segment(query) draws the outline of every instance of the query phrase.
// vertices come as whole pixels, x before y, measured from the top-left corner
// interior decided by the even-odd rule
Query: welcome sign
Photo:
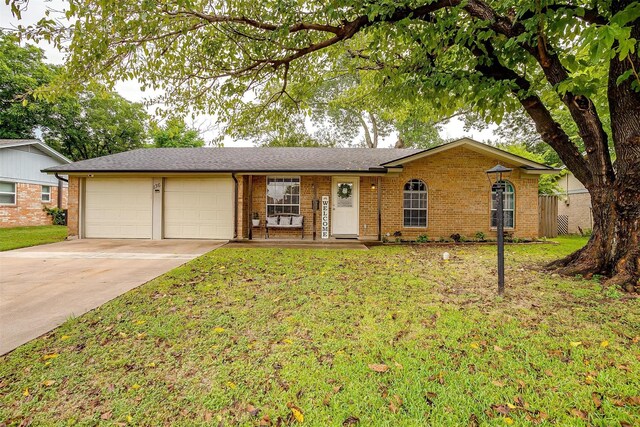
[[[321,205],[321,239],[329,239],[329,196],[322,196]]]

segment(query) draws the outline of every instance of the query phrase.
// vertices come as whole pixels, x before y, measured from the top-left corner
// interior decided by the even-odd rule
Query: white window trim
[[[17,204],[17,184],[16,182],[6,181],[0,181],[0,182],[5,183],[12,184],[14,189],[14,192],[10,192],[0,191],[1,196],[2,195],[13,195],[13,198],[14,202],[12,203],[6,203],[0,202],[0,205],[5,206],[16,206]]]
[[[42,185],[41,188],[41,202],[46,203],[50,203],[51,201],[51,186],[46,185]],[[45,187],[48,188],[48,192],[45,193],[44,190]],[[46,195],[47,196],[46,201],[44,197],[44,196]]]
[[[515,230],[516,226],[516,191],[515,186],[511,181],[503,179],[502,181],[507,182],[513,189],[513,209],[504,209],[503,207],[503,212],[508,211],[513,211],[513,225],[511,226],[504,225],[504,230]],[[489,217],[490,221],[490,230],[495,231],[497,230],[497,226],[492,224],[492,214],[494,210],[493,207],[493,185],[490,194],[490,203],[489,205],[490,209],[489,213],[490,213]],[[507,193],[503,193],[503,196]]]
[[[301,176],[266,176],[265,181],[265,216],[269,216],[269,206],[298,206],[298,211],[297,215],[301,214]],[[298,179],[298,189],[299,187],[298,196],[298,204],[270,204],[268,201],[268,188],[270,179]],[[277,213],[273,216],[278,215]]]
[[[403,228],[408,229],[421,229],[423,230],[428,229],[429,223],[429,215],[428,211],[429,205],[429,188],[425,181],[421,179],[413,178],[404,183],[402,189],[402,200]],[[426,202],[426,206],[424,209],[426,212],[426,220],[424,226],[410,226],[404,225],[405,215],[405,210],[424,210],[421,208],[405,208],[404,205],[405,198],[404,197],[405,193],[404,186],[408,183],[415,180],[416,181],[420,181],[424,184],[425,188]]]

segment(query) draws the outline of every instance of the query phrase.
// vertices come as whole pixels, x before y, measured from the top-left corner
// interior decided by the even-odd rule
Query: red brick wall
[[[313,212],[312,208],[313,188],[314,183],[317,187],[317,194],[319,198],[323,195],[330,195],[331,180],[331,176],[300,176],[300,212],[304,217],[304,229],[305,239],[312,239],[313,227]],[[258,212],[260,219],[260,228],[252,228],[253,238],[264,238],[264,227],[266,215],[266,176],[253,176],[252,194],[253,194],[251,207],[248,206],[248,177],[244,177],[244,198],[243,205],[245,218],[251,218],[253,212]],[[300,238],[300,230],[270,229],[270,237],[275,238]],[[248,232],[246,219],[238,218],[239,226],[244,227],[242,233],[239,232],[239,237],[248,238]],[[316,230],[319,239],[320,227],[320,211],[317,211]]]
[[[402,173],[395,177],[384,177],[382,181],[382,230],[383,234],[401,231],[403,238],[413,238],[426,233],[430,239],[447,238],[452,234],[457,233],[469,237],[480,231],[490,238],[495,238],[496,234],[490,227],[490,185],[485,172],[498,162],[494,159],[462,147],[458,147],[406,164]],[[534,175],[524,175],[514,165],[502,164],[515,169],[507,179],[514,185],[516,200],[515,227],[511,231],[514,236],[524,238],[538,238],[538,178]],[[421,179],[426,183],[428,190],[428,226],[424,228],[407,228],[403,226],[403,208],[402,204],[404,183],[412,179]]]
[[[360,238],[373,239],[377,239],[378,231],[378,202],[377,198],[378,192],[378,177],[363,176],[360,180],[360,203],[359,216]],[[376,189],[372,188],[372,184],[376,184]]]
[[[80,178],[72,176],[69,176],[68,207],[68,218],[67,222],[68,234],[70,236],[79,236],[79,196]]]
[[[479,230],[489,238],[495,238],[496,232],[490,228],[490,186],[485,171],[496,165],[496,160],[465,148],[459,147],[406,164],[403,173],[381,177],[382,205],[382,235],[401,231],[403,238],[412,239],[426,233],[430,239],[447,238],[456,233],[472,238]],[[508,231],[521,238],[536,238],[538,234],[538,176],[522,174],[516,166],[508,179],[513,184],[516,195],[516,216],[514,229]],[[428,188],[428,226],[424,228],[409,228],[403,226],[403,188],[405,183],[413,178],[423,180]],[[244,177],[242,213],[239,223],[239,237],[247,238],[246,219],[253,212],[259,212],[262,227],[253,229],[253,238],[263,238],[266,207],[266,176],[254,176],[251,213],[248,204],[248,178]],[[372,183],[377,183],[378,177],[362,176],[360,180],[360,210],[359,214],[360,238],[377,238],[377,188],[372,190]],[[314,181],[317,186],[317,196],[329,195],[332,199],[331,176],[301,176],[300,201],[300,210],[305,219],[305,236],[312,236],[312,214],[311,203]],[[274,230],[271,237],[294,238],[299,236],[299,230]],[[317,211],[316,231],[320,239],[320,218],[321,212]]]
[[[47,203],[41,202],[41,197],[42,185],[38,184],[16,183],[16,205],[0,205],[0,228],[4,228],[24,226],[51,225],[52,223],[51,217],[46,214],[43,210],[44,206],[51,207],[57,207],[58,187],[54,185],[50,185],[51,191],[51,201]],[[62,207],[66,209],[67,201],[67,190],[63,189],[63,202]]]

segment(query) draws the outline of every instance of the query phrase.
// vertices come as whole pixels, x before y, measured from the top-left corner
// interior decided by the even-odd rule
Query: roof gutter
[[[59,181],[63,181],[68,183],[69,182],[68,179],[62,178],[64,177],[59,176],[58,172],[55,172],[54,175]]]

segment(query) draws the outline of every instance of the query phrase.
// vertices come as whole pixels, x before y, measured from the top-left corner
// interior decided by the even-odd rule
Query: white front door
[[[359,233],[359,177],[332,177],[332,192],[331,196],[332,204],[332,234],[335,236],[342,236],[357,237]]]

